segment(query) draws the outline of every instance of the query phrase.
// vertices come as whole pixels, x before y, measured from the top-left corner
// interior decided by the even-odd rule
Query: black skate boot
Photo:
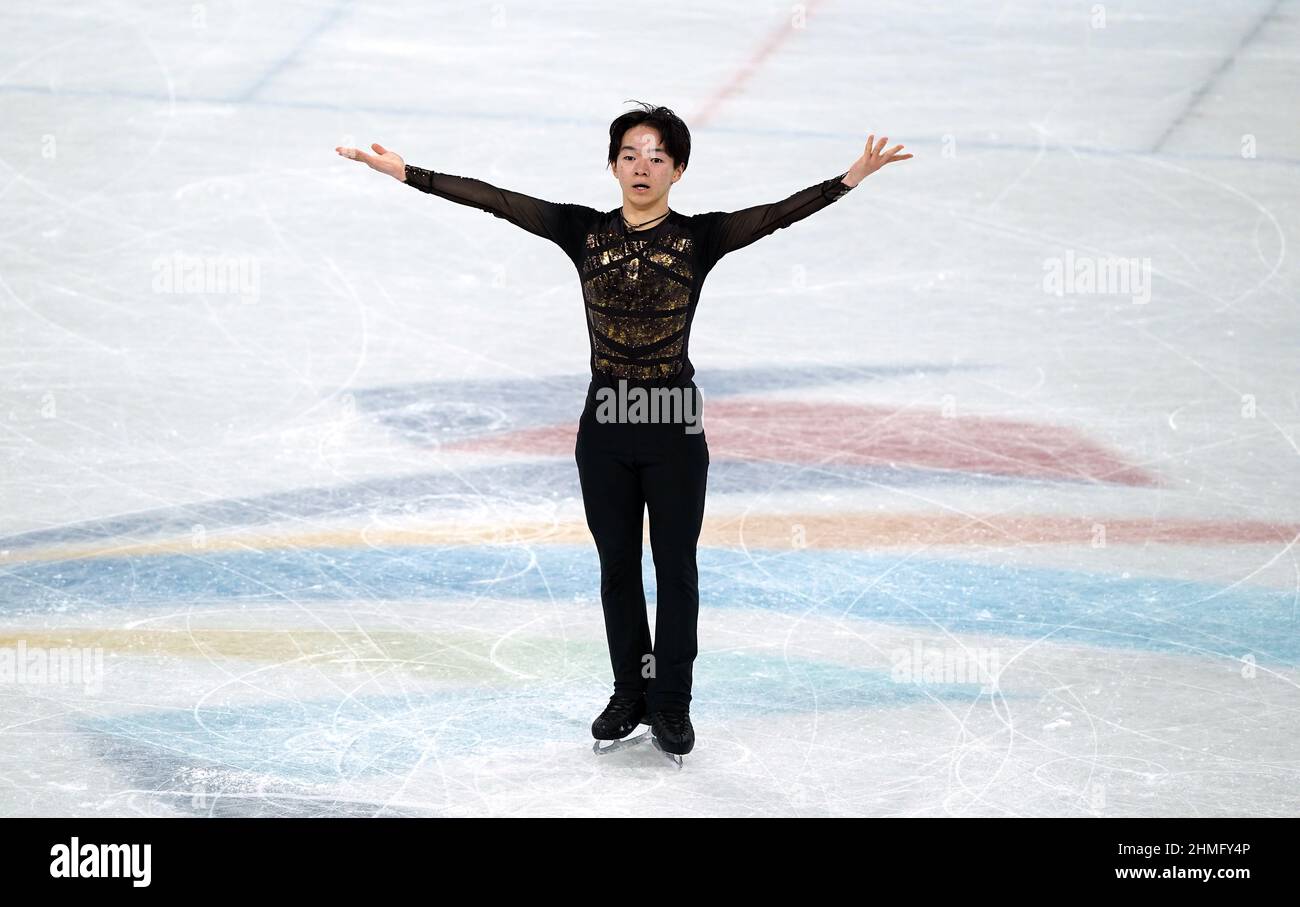
[[[608,705],[592,724],[592,735],[597,741],[592,748],[597,754],[611,752],[641,741],[646,738],[649,732],[624,740],[630,734],[640,725],[649,723],[646,713],[646,699],[644,694],[632,696],[617,693],[612,696]],[[615,741],[602,747],[600,741]]]
[[[684,710],[659,710],[650,714],[651,731],[656,747],[671,758],[680,767],[682,763],[681,756],[690,753],[695,743],[695,734],[689,715],[689,709]]]

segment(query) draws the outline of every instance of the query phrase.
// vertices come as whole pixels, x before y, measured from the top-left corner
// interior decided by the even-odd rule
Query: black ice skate
[[[610,753],[647,740],[650,734],[649,730],[633,737],[628,737],[642,724],[648,724],[649,720],[646,716],[646,700],[644,695],[627,696],[616,693],[612,696],[608,705],[592,724],[592,734],[597,742],[593,744],[593,752],[600,754]],[[613,741],[603,745],[600,741]]]
[[[680,769],[682,763],[681,755],[690,753],[694,746],[695,736],[688,710],[660,710],[650,714],[651,732],[656,748],[672,759]]]

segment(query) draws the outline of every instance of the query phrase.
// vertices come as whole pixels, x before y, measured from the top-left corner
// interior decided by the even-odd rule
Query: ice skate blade
[[[604,755],[625,749],[647,741],[651,737],[648,729],[638,735],[612,741],[595,741],[593,745],[593,754]]]
[[[681,770],[683,765],[683,756],[667,752],[662,746],[657,738],[652,738],[653,745],[656,749],[673,763],[678,770]]]

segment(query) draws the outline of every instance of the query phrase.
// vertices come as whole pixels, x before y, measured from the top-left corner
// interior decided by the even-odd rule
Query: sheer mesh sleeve
[[[705,234],[704,251],[706,268],[710,268],[725,255],[806,217],[830,205],[853,188],[844,184],[842,179],[846,172],[798,192],[779,202],[761,205],[732,212],[714,212],[698,215],[697,219]]]
[[[555,242],[573,259],[578,253],[578,234],[587,214],[595,212],[581,206],[551,202],[497,187],[481,180],[432,171],[407,164],[405,168],[406,183],[419,190],[464,205],[477,208],[509,222],[531,233]]]

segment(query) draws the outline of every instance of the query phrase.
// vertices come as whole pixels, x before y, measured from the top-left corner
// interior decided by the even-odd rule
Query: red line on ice
[[[704,425],[712,458],[809,464],[941,469],[1024,478],[1103,482],[1131,486],[1159,485],[1156,477],[1069,428],[1004,418],[978,417],[945,418],[935,410],[906,410],[827,403],[726,399],[704,403]],[[488,453],[523,453],[535,456],[572,456],[577,426],[568,424],[533,428],[444,445],[446,450]]]

